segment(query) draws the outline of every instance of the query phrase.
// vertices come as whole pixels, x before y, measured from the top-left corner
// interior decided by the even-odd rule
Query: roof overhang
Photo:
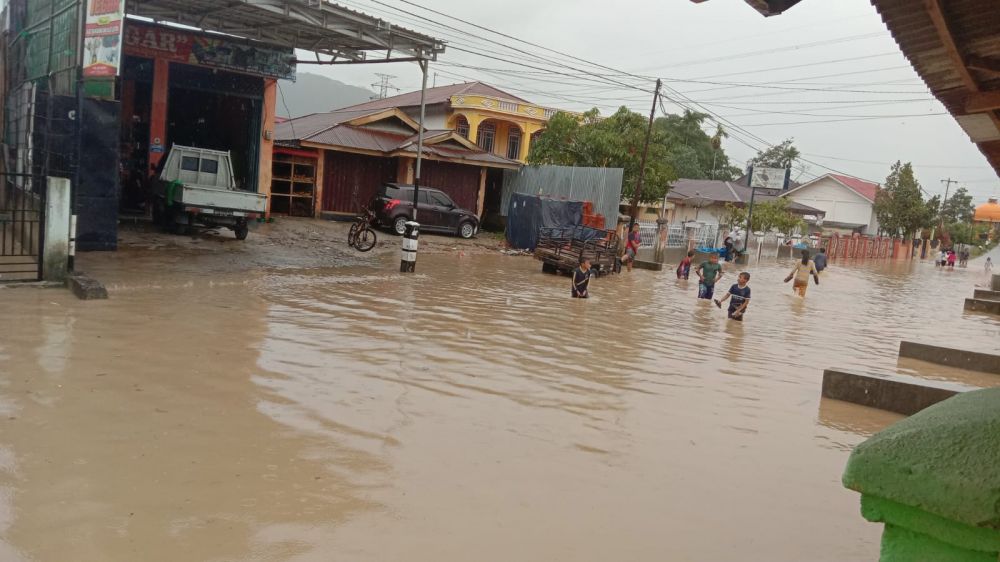
[[[800,2],[800,0],[745,0],[746,3],[765,16],[771,16],[780,14]],[[707,0],[690,0],[695,3],[701,3]]]
[[[965,0],[961,2],[948,2],[944,0],[871,0],[903,53],[937,99],[942,102],[1000,175],[1000,53],[1000,11],[995,0]]]
[[[396,26],[377,18],[322,0],[127,0],[126,12],[130,15],[148,18],[158,22],[178,24],[206,31],[222,33],[330,56],[344,63],[389,62],[424,59],[433,60],[445,50],[444,43],[438,39]]]

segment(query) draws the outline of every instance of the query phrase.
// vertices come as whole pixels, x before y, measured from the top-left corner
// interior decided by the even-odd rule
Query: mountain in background
[[[336,109],[369,101],[376,94],[365,88],[350,85],[317,74],[299,73],[296,82],[280,80],[276,112],[279,117],[298,117],[313,113],[327,112]]]

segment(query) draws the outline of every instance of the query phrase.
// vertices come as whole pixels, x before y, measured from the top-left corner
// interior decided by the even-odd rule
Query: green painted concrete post
[[[964,393],[927,408],[871,437],[853,451],[843,476],[844,486],[861,493],[861,513],[866,520],[885,523],[881,548],[881,562],[997,562],[1000,558],[1000,387]]]

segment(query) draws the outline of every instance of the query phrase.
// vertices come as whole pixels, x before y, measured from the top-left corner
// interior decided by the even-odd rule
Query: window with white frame
[[[456,125],[455,129],[457,134],[467,139],[469,138],[470,130],[470,125],[468,121],[465,117],[460,115],[456,121]]]
[[[507,156],[508,159],[516,160],[519,158],[521,139],[521,133],[519,129],[515,127],[511,127],[508,133]]]
[[[479,125],[477,139],[477,143],[485,152],[493,152],[495,143],[496,129],[494,124],[490,122],[485,122]]]

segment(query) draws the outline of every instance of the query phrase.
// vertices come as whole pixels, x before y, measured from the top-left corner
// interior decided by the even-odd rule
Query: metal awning
[[[436,60],[437,55],[445,50],[444,43],[438,39],[399,27],[377,18],[322,0],[126,0],[126,14],[153,19],[158,22],[171,23],[262,41],[276,45],[305,50],[333,57],[335,62],[399,62],[419,59]]]

